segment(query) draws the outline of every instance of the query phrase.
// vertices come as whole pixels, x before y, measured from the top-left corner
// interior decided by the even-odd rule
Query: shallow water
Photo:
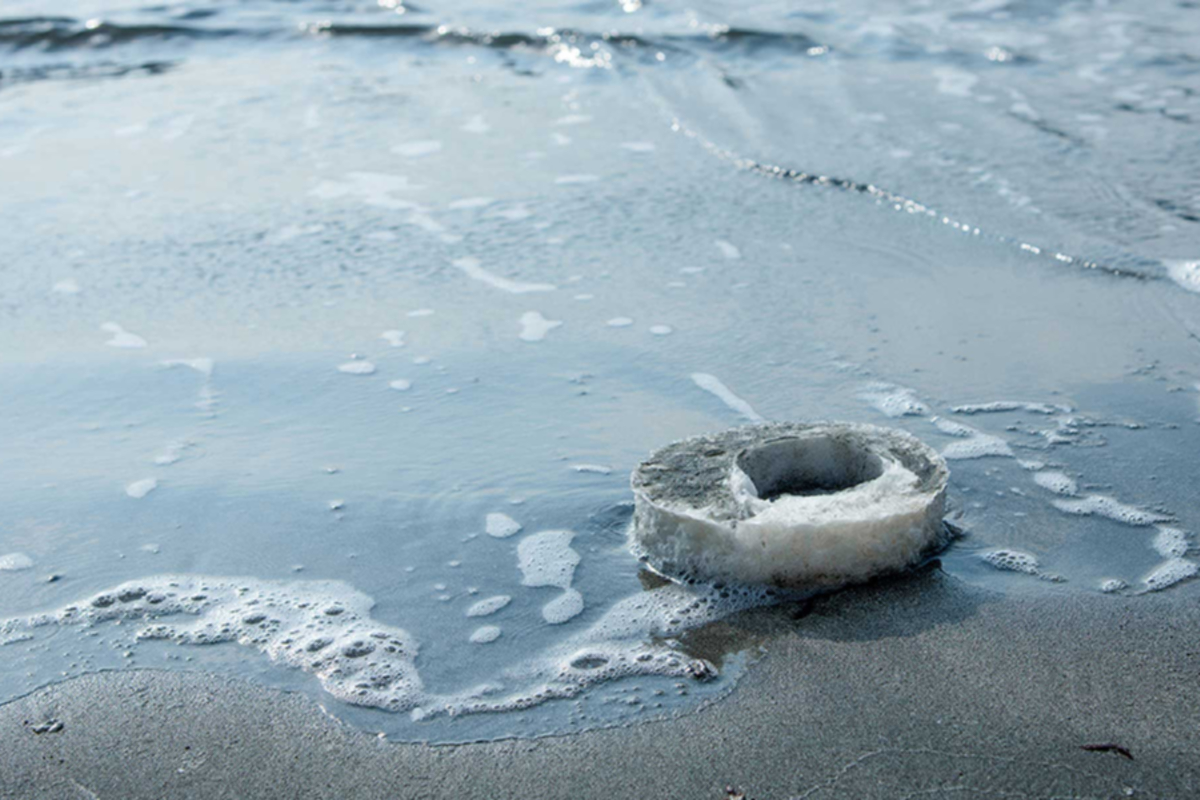
[[[45,4],[16,0],[0,18],[0,384],[5,389],[0,425],[0,612],[4,622],[0,698],[88,670],[131,667],[221,670],[313,694],[333,713],[398,739],[459,740],[579,729],[686,710],[729,690],[754,653],[693,652],[678,612],[705,590],[655,587],[625,548],[629,471],[652,449],[680,437],[758,419],[843,419],[901,426],[942,450],[951,463],[951,520],[966,533],[941,558],[949,574],[999,592],[1165,591],[1192,572],[1200,424],[1200,159],[1194,47],[1200,12],[1188,4],[1001,2],[718,6],[628,2],[572,4],[179,3],[87,2],[51,18]],[[393,663],[394,706],[353,693],[354,659],[315,667],[245,620],[247,595],[302,629],[410,637]],[[142,590],[207,596],[165,618],[140,596],[96,607],[90,599],[129,581]],[[30,616],[75,604],[122,618],[70,626]],[[702,622],[772,598],[718,597],[689,613]],[[687,674],[695,656],[719,661],[714,681]],[[521,710],[466,715],[481,699]],[[342,612],[314,622],[305,615],[317,601]],[[166,640],[136,634],[163,622],[175,626]],[[512,599],[487,616],[470,610],[499,596]],[[542,550],[550,577],[521,558]]]

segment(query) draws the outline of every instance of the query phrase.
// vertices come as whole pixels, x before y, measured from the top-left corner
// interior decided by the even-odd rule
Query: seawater
[[[951,463],[950,521],[965,533],[941,558],[950,575],[999,592],[1178,593],[1196,572],[1196,453],[1200,451],[1200,210],[1194,61],[1185,50],[1200,20],[1186,6],[982,2],[723,6],[679,3],[509,4],[86,2],[65,12],[18,0],[0,18],[0,388],[0,619],[0,699],[91,670],[133,668],[215,670],[310,694],[334,714],[397,739],[453,741],[578,730],[685,712],[728,692],[756,652],[702,653],[688,638],[719,619],[780,599],[756,589],[663,585],[626,550],[630,470],[653,449],[683,436],[759,420],[840,419],[901,426],[938,448]]]

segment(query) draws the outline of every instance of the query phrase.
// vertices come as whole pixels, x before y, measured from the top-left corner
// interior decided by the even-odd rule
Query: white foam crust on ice
[[[656,568],[671,576],[729,579],[747,583],[822,588],[861,581],[914,564],[927,552],[945,544],[948,535],[942,520],[948,471],[937,453],[907,433],[867,425],[818,423],[750,426],[678,442],[656,452],[634,472],[635,520],[630,533],[632,546]],[[777,493],[770,486],[786,486]]]

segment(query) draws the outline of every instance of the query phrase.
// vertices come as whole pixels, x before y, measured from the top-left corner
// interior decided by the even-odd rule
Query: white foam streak
[[[522,294],[554,291],[558,287],[545,283],[533,283],[518,281],[502,277],[483,268],[479,259],[472,257],[463,257],[453,261],[452,264],[472,279],[513,294]]]
[[[1052,501],[1055,507],[1068,514],[1084,516],[1099,516],[1108,518],[1121,523],[1133,526],[1145,526],[1170,519],[1164,515],[1142,509],[1122,503],[1109,496],[1097,495],[1088,495],[1079,499]]]
[[[725,405],[749,421],[755,423],[764,422],[764,418],[757,413],[749,403],[734,393],[721,381],[713,375],[705,373],[693,373],[690,377],[698,387],[720,399]]]
[[[518,338],[528,342],[535,342],[543,340],[548,332],[562,325],[562,321],[549,320],[536,311],[528,311],[523,314],[519,321],[521,328]]]

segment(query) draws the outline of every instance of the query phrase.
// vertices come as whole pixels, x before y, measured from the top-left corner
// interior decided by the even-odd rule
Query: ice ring
[[[945,545],[951,536],[943,520],[948,471],[944,460],[930,447],[906,432],[862,424],[821,422],[813,423],[776,423],[741,427],[679,441],[656,451],[633,472],[631,483],[635,498],[635,515],[630,531],[631,548],[658,572],[676,579],[726,580],[786,587],[823,589],[861,581],[913,565]]]

